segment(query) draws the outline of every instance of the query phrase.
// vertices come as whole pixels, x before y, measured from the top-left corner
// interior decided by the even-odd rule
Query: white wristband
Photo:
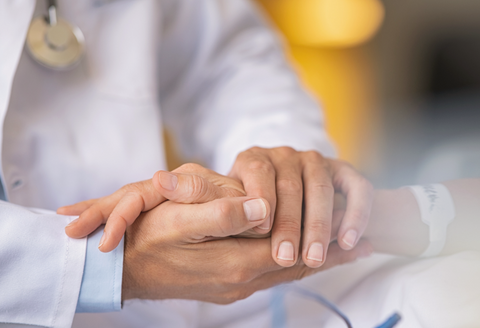
[[[430,185],[416,186],[409,186],[409,187],[416,199],[420,209],[421,218],[424,223],[428,225],[430,229],[429,236],[430,243],[427,249],[419,257],[430,257],[438,255],[443,250],[446,239],[448,225],[456,217],[454,203],[449,191],[443,184],[430,184]]]

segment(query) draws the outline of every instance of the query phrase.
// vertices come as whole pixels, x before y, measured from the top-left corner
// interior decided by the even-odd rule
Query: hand
[[[348,164],[344,162],[325,158],[315,151],[299,152],[287,147],[268,149],[254,147],[240,154],[237,159],[229,176],[241,181],[248,196],[265,198],[272,208],[270,219],[253,229],[259,232],[267,232],[272,226],[272,255],[276,262],[283,266],[293,266],[297,259],[303,223],[302,248],[301,252],[303,261],[310,267],[315,268],[321,266],[325,261],[332,228],[333,199],[335,191],[344,195],[347,200],[346,210],[337,235],[339,247],[346,250],[352,249],[361,237],[368,223],[373,196],[373,188],[370,183]]]
[[[78,219],[71,222],[66,228],[66,234],[73,238],[83,238],[92,232],[102,224],[107,223],[98,249],[104,252],[108,252],[114,249],[118,245],[126,230],[137,218],[143,212],[151,209],[169,199],[180,203],[203,203],[225,197],[245,196],[242,185],[236,180],[220,175],[197,164],[185,164],[171,173],[159,170],[152,179],[129,184],[110,195],[98,199],[88,200],[69,206],[58,208],[57,213],[67,215],[80,215]],[[256,208],[262,213],[262,220],[267,210],[265,203],[262,199]],[[253,207],[253,202],[248,203]]]
[[[174,298],[198,300],[224,304],[233,302],[247,297],[256,291],[284,282],[302,278],[319,271],[354,260],[358,257],[368,256],[372,250],[369,244],[363,240],[354,250],[344,251],[334,244],[330,247],[328,259],[320,269],[310,269],[300,262],[291,268],[282,268],[273,261],[270,248],[271,242],[269,238],[261,239],[250,239],[226,237],[251,228],[252,224],[246,218],[241,198],[225,198],[202,204],[180,204],[169,201],[141,215],[127,230],[125,242],[125,251],[122,295],[124,299],[138,298],[147,299],[169,299]],[[225,238],[212,240],[219,237]]]

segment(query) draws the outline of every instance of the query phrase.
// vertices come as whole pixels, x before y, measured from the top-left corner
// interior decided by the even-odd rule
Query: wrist
[[[375,192],[370,221],[364,236],[371,242],[375,251],[400,255],[417,256],[428,246],[428,227],[421,221],[419,207],[412,193],[406,188],[400,188],[391,190],[376,190]]]
[[[124,261],[123,269],[122,292],[122,302],[130,299],[139,298],[136,292],[138,289],[135,283],[135,271],[133,263],[135,258],[134,255],[132,256],[133,249],[132,244],[132,237],[130,233],[131,229],[127,229],[125,236]]]

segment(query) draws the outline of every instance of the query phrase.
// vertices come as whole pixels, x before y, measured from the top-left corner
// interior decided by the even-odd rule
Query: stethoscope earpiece
[[[35,17],[31,23],[28,31],[26,44],[30,54],[38,63],[49,68],[61,70],[69,69],[75,66],[79,61],[84,51],[84,38],[80,29],[71,25],[66,21],[57,18],[57,5],[55,0],[50,0],[48,6],[48,17],[42,16]]]

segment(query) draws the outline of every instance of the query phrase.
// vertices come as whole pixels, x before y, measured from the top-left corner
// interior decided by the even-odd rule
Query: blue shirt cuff
[[[119,311],[121,308],[121,296],[123,267],[124,238],[114,251],[107,253],[103,253],[97,248],[103,233],[104,226],[101,226],[93,233],[88,238],[84,271],[76,311],[78,313],[93,313]]]

